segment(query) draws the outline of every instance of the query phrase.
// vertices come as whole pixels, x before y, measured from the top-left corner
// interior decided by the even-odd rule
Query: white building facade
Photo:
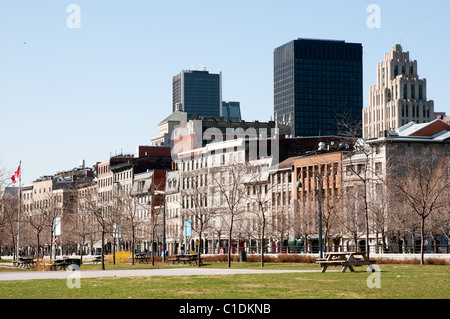
[[[436,118],[434,110],[434,102],[431,100],[427,100],[427,84],[426,79],[419,78],[417,60],[410,60],[409,52],[404,52],[401,45],[397,44],[392,47],[390,52],[385,54],[384,61],[377,64],[377,83],[369,88],[369,104],[368,108],[363,109],[363,138],[375,138],[384,136],[384,131],[394,130],[412,121],[419,123],[428,122]]]

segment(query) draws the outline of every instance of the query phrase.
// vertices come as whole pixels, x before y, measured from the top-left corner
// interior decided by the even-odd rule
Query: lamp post
[[[165,192],[156,190],[155,193],[156,194],[163,195],[163,248],[162,259],[164,263],[165,261],[166,241],[166,203]]]
[[[319,173],[311,170],[303,169],[305,170],[301,170],[298,174],[298,180],[296,184],[296,188],[301,188],[302,184],[300,179],[300,175],[301,173],[306,171],[310,172],[314,174],[318,181],[318,205],[319,219],[318,223],[319,223],[318,227],[319,231],[319,257],[323,259],[323,253],[322,232],[322,208],[321,204],[322,198],[322,175]]]

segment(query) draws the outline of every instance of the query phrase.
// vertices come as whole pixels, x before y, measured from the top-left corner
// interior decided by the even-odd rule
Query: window
[[[338,175],[338,163],[333,163],[333,171],[334,175]]]
[[[382,173],[382,163],[380,162],[376,162],[375,165],[375,174],[379,175],[380,174]]]
[[[353,174],[353,170],[352,165],[347,165],[346,168],[346,176],[349,176]]]
[[[363,164],[358,164],[357,168],[358,174],[364,174],[365,172],[365,165]]]

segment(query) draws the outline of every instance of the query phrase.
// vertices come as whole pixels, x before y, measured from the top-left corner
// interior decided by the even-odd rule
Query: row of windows
[[[338,72],[359,73],[357,72],[362,73],[362,70],[360,66],[353,63],[347,65],[343,65],[321,64],[297,64],[296,66],[296,70],[303,71],[333,71]]]
[[[420,110],[422,110],[422,117],[425,118],[429,118],[430,116],[430,108],[425,105],[420,105],[422,106],[416,105],[406,106],[402,105],[402,117],[409,117],[409,109],[413,110],[412,111],[412,117],[415,118],[419,118],[420,116]]]
[[[297,59],[296,57],[295,62],[297,62],[301,65],[320,65],[341,66],[355,66],[361,69],[362,65],[363,64],[359,61],[339,60],[319,59],[303,59],[301,58]]]
[[[366,166],[365,164],[356,164],[354,165],[346,165],[345,169],[346,173],[346,176],[359,175],[365,174]],[[379,175],[380,174],[382,173],[382,163],[380,162],[375,162],[375,174]]]
[[[98,173],[101,174],[105,174],[109,172],[110,172],[110,168],[109,165],[103,165],[98,167],[99,171]]]
[[[48,188],[40,188],[38,189],[34,189],[34,194],[38,194],[36,193],[39,192],[39,194],[44,193],[46,193],[47,189]],[[48,193],[51,193],[52,188],[50,186],[48,189]],[[30,198],[26,198],[29,199],[31,199],[31,195],[30,194]],[[29,194],[28,192],[27,194]]]

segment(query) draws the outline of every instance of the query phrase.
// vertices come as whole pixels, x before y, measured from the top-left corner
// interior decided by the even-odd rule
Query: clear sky
[[[76,167],[83,158],[89,167],[117,153],[134,153],[137,145],[149,145],[151,138],[157,134],[157,124],[171,113],[171,78],[182,70],[205,69],[213,73],[222,72],[223,99],[240,101],[242,117],[247,121],[266,121],[273,117],[273,51],[277,47],[298,37],[342,40],[362,43],[364,52],[364,108],[368,105],[368,88],[376,82],[376,66],[395,43],[400,43],[413,60],[417,60],[419,76],[427,79],[427,97],[435,101],[435,110],[450,113],[450,104],[448,97],[450,65],[448,61],[450,49],[450,1],[424,1],[332,0],[328,1],[194,0],[151,1],[55,0],[40,1],[28,0],[1,0],[0,8],[0,166],[12,173],[22,159],[22,183],[26,184],[43,175],[49,175]],[[380,28],[369,28],[366,21],[374,12],[366,12],[370,3],[380,7]],[[77,4],[80,10],[79,20],[72,20],[75,11],[66,12],[69,4]],[[67,19],[72,22],[79,21],[79,28],[68,28]]]

